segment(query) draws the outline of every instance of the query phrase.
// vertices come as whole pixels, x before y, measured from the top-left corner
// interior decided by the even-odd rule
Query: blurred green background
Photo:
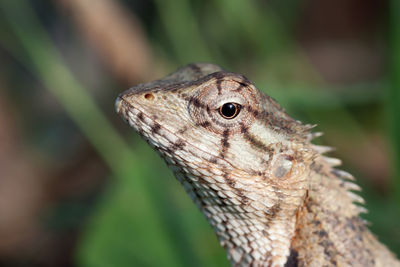
[[[0,7],[0,266],[229,266],[225,253],[219,245],[211,229],[162,161],[114,112],[114,100],[119,93],[133,85],[162,76],[189,62],[214,62],[228,70],[244,74],[265,92],[278,100],[290,115],[307,123],[318,123],[317,131],[326,132],[317,142],[337,147],[332,155],[343,160],[344,169],[354,174],[363,188],[362,196],[366,199],[369,213],[362,216],[371,222],[372,231],[396,253],[400,256],[400,90],[400,1],[348,0],[271,0],[267,1],[209,0],[134,0],[130,1],[94,0],[60,0],[46,1],[2,0]]]

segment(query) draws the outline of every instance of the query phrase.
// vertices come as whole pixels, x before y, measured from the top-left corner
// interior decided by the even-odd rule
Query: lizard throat
[[[202,212],[213,228],[221,245],[227,250],[228,257],[234,266],[283,266],[287,260],[290,252],[290,243],[295,231],[296,217],[297,209],[290,205],[286,205],[277,199],[283,197],[272,194],[264,205],[247,197],[248,193],[243,185],[238,185],[234,178],[229,174],[223,174],[221,178],[225,180],[219,184],[218,179],[203,175],[198,176],[193,174],[193,172],[186,173],[184,168],[180,168],[166,160],[169,166],[188,194]],[[268,201],[275,204],[269,206]],[[250,197],[257,196],[255,194]]]

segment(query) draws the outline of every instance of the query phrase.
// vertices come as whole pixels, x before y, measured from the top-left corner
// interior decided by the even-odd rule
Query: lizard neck
[[[256,175],[246,178],[245,174],[231,171],[214,176],[212,181],[208,176],[197,173],[188,173],[179,168],[174,167],[169,164],[175,175],[182,184],[189,195],[199,208],[214,229],[220,243],[227,250],[228,258],[234,266],[284,266],[290,254],[290,248],[296,227],[297,214],[305,199],[307,190],[306,181],[308,175],[306,171],[301,175],[296,176],[296,180],[290,181],[297,185],[296,191],[289,187],[283,189],[273,185],[266,186],[265,177]],[[254,190],[254,184],[260,184],[258,189]],[[199,166],[198,170],[205,169]]]
[[[206,168],[200,164],[189,172],[167,161],[178,179],[214,229],[220,243],[226,250],[230,261],[235,266],[314,266],[333,265],[352,266],[360,262],[365,266],[388,266],[396,263],[394,256],[382,245],[375,238],[359,215],[362,208],[352,203],[355,201],[362,202],[362,199],[350,191],[359,189],[347,179],[352,177],[346,173],[332,168],[323,156],[317,156],[305,170],[297,172],[290,180],[291,184],[284,188],[271,185],[271,181],[265,181],[265,177],[256,175],[248,177],[243,173],[232,171],[221,172],[211,167]],[[220,167],[223,162],[216,162]]]

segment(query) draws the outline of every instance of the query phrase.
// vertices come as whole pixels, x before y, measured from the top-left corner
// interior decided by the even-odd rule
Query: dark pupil
[[[220,109],[222,115],[227,118],[233,118],[236,114],[237,116],[238,109],[237,111],[238,107],[235,104],[231,103],[226,103],[221,107],[221,111]]]

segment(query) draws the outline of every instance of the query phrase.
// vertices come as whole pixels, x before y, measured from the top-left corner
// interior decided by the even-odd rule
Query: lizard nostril
[[[149,93],[146,93],[144,96],[145,99],[152,101],[154,98],[153,94]]]

